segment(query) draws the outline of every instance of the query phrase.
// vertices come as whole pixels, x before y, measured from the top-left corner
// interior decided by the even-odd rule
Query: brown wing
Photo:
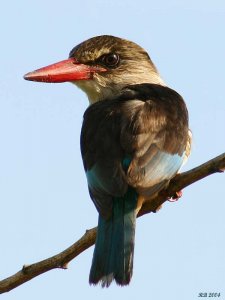
[[[97,208],[102,215],[106,215],[111,212],[111,206],[113,197],[118,197],[124,195],[127,189],[128,184],[140,191],[142,190],[146,193],[151,194],[162,187],[178,170],[182,164],[187,141],[188,125],[186,107],[181,97],[174,91],[164,87],[147,85],[137,85],[123,91],[123,93],[119,98],[110,100],[104,100],[89,107],[85,113],[81,136],[81,150],[91,196]]]

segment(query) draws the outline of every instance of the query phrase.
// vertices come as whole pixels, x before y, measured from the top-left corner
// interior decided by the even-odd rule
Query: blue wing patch
[[[145,169],[145,176],[148,178],[146,179],[152,181],[150,182],[160,181],[165,179],[169,179],[175,174],[176,174],[182,165],[185,153],[181,156],[178,154],[171,154],[159,151],[149,162],[146,166]]]
[[[150,197],[161,190],[167,183],[178,171],[181,167],[185,156],[185,151],[181,157],[179,154],[170,154],[159,150],[152,156],[150,160],[145,162],[145,164],[140,167],[140,163],[139,165],[138,160],[136,164],[131,163],[130,167],[128,171],[129,181],[134,184],[139,192],[144,195]]]
[[[123,196],[127,189],[127,184],[122,173],[121,167],[119,163],[115,164],[113,160],[112,162],[105,165],[104,163],[99,162],[94,165],[91,169],[86,171],[86,175],[88,182],[89,187],[93,190],[98,193],[104,193],[113,196],[119,196],[117,197]],[[110,170],[111,172],[108,171]]]

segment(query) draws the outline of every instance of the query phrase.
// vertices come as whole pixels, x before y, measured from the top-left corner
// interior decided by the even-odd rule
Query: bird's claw
[[[171,202],[175,202],[179,200],[180,197],[181,199],[182,195],[182,190],[177,192],[171,197],[167,199],[169,200],[167,201]]]

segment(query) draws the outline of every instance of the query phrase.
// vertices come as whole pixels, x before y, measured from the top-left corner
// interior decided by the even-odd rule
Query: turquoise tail
[[[96,284],[100,282],[103,287],[108,287],[114,279],[120,286],[128,285],[132,276],[134,247],[135,231],[136,220],[137,194],[132,188],[129,188],[125,196],[113,199],[113,212],[111,217],[106,220],[99,215],[98,229],[93,258],[89,279],[90,284]]]

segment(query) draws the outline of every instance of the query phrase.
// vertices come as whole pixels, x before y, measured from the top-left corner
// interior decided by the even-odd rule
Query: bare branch
[[[96,237],[97,227],[96,227],[89,230],[76,242],[71,246],[65,250],[56,255],[36,263],[29,265],[24,265],[22,269],[18,272],[11,276],[1,281],[0,282],[0,293],[4,293],[9,291],[30,280],[35,277],[48,271],[57,268],[66,269],[69,262],[84,251],[94,244]],[[158,207],[164,203],[168,198],[172,197],[175,193],[201,179],[212,174],[225,171],[225,152],[219,156],[193,169],[183,173],[176,175],[170,182],[168,187],[160,192],[158,196],[149,203],[145,204],[140,211],[138,217],[148,213],[152,212],[156,212]]]
[[[142,207],[141,211],[139,212],[139,216],[143,215],[150,212],[156,212],[158,207],[164,203],[167,199],[171,197],[177,192],[194,183],[195,182],[215,173],[220,173],[225,171],[225,153],[220,155],[197,167],[186,172],[181,173],[176,175],[170,182],[168,187],[160,192],[158,196],[149,203],[145,203]]]
[[[4,293],[9,291],[30,280],[41,274],[56,268],[66,269],[69,262],[77,256],[95,243],[97,228],[90,229],[92,230],[87,230],[85,234],[76,242],[73,245],[56,255],[46,259],[30,265],[24,265],[20,271],[9,277],[1,281],[0,282],[0,293]]]

